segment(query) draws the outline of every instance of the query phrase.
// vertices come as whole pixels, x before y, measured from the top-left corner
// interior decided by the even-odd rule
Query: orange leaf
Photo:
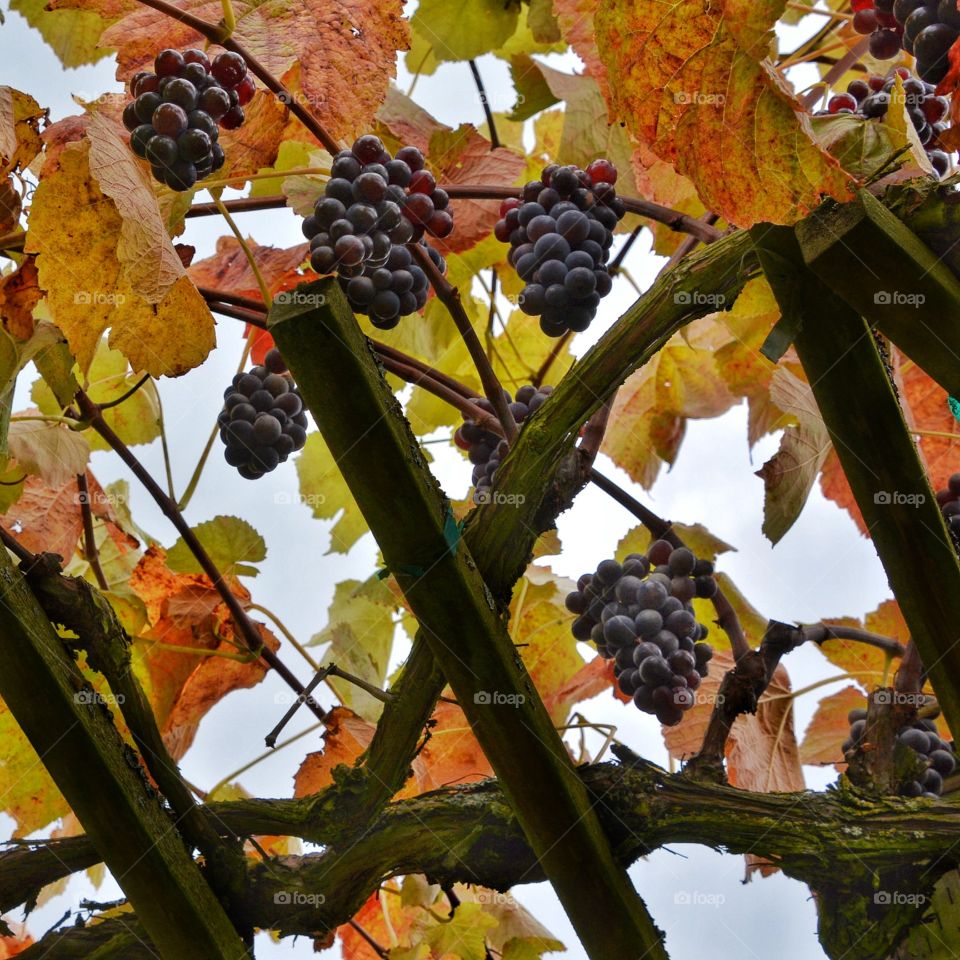
[[[839,764],[845,762],[841,748],[844,741],[848,739],[850,728],[846,717],[853,708],[866,708],[866,698],[862,690],[852,686],[848,686],[822,699],[806,731],[800,750],[801,762],[805,764]]]
[[[229,292],[235,295],[261,300],[260,290],[245,254],[238,241],[232,237],[220,237],[217,242],[216,252],[213,256],[196,262],[188,270],[188,275],[195,285]],[[289,248],[280,248],[259,245],[248,239],[248,245],[266,284],[271,293],[289,289],[306,278],[298,271],[308,253],[308,244],[302,244]]]
[[[34,324],[32,312],[40,299],[40,292],[34,256],[29,256],[17,270],[0,279],[0,318],[6,331],[16,339],[27,340],[33,332]]]
[[[850,197],[851,179],[813,140],[809,118],[767,59],[777,14],[776,4],[747,4],[740,0],[706,4],[698,0],[639,0],[599,5],[594,20],[599,55],[613,83],[607,82],[612,117],[625,121],[635,136],[694,183],[704,204],[730,222],[745,227],[761,221],[791,224],[819,206],[823,193],[840,200]]]
[[[336,706],[327,716],[324,721],[325,730],[323,736],[324,749],[307,755],[294,777],[294,796],[298,798],[314,794],[333,783],[332,769],[341,764],[352,766],[369,745],[375,729],[374,725],[365,721],[344,706]]]
[[[409,46],[409,26],[403,18],[402,0],[385,0],[376,3],[362,0],[333,0],[321,9],[303,0],[280,5],[242,1],[234,3],[237,26],[233,37],[254,52],[261,63],[276,77],[282,77],[299,63],[301,93],[335,139],[353,137],[366,130],[394,75],[396,52]],[[126,80],[140,69],[151,69],[155,53],[165,46],[180,48],[203,45],[203,38],[190,28],[154,10],[140,7],[110,26],[101,37],[100,45],[117,49],[118,79]],[[187,0],[177,5],[202,19],[215,24],[223,17],[220,0]],[[59,6],[101,11],[114,0],[61,0]]]

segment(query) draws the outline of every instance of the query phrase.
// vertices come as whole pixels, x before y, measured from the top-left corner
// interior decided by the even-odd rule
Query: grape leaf
[[[333,783],[332,770],[341,763],[351,767],[373,738],[374,726],[358,717],[348,707],[336,706],[324,718],[323,750],[309,753],[301,764],[294,777],[294,797],[303,797],[313,795]]]
[[[90,450],[88,443],[83,435],[62,424],[31,420],[22,421],[14,419],[10,424],[8,436],[9,453],[26,472],[39,475],[48,485],[56,487],[85,472]],[[25,415],[39,416],[39,410],[28,410]]]
[[[15,822],[14,837],[21,837],[34,833],[68,812],[69,808],[43,764],[3,701],[0,699],[0,738],[5,746],[0,756],[0,793],[4,798],[4,810]]]
[[[465,0],[461,3],[451,4],[443,0],[421,0],[411,21],[411,26],[424,45],[421,49],[431,49],[433,58],[437,61],[469,60],[501,47],[516,31],[518,20],[518,7],[498,0]],[[411,70],[417,69],[419,58],[415,48],[408,57],[407,64]]]
[[[828,434],[809,386],[784,368],[780,368],[774,373],[771,384],[771,399],[779,408],[795,417],[798,423],[785,429],[778,452],[755,473],[764,480],[765,498],[763,532],[774,545],[786,534],[798,517],[808,497],[813,484],[831,449]]]
[[[658,475],[663,462],[673,463],[684,435],[686,419],[718,416],[732,406],[735,400],[728,390],[719,371],[715,350],[717,343],[716,331],[709,331],[709,339],[687,343],[678,334],[653,359],[630,376],[617,393],[607,432],[601,449],[636,482],[649,490]]]
[[[37,102],[32,96],[7,86],[0,86],[0,175],[4,176],[16,169],[24,170],[38,154],[42,147],[40,132],[40,120],[46,120],[48,112],[40,108]]]
[[[390,589],[380,581],[363,583],[356,580],[344,580],[337,584],[334,597],[328,612],[327,626],[311,638],[310,645],[330,645],[324,656],[342,668],[376,687],[383,687],[394,639],[395,627],[392,615],[395,605]],[[331,684],[344,705],[365,720],[375,722],[382,711],[383,703],[361,688],[345,680],[333,677]],[[380,595],[378,599],[370,599],[374,590]]]
[[[98,40],[109,22],[99,14],[90,10],[51,10],[46,0],[11,0],[10,9],[20,14],[31,27],[36,28],[65,68],[74,68],[93,64],[110,55],[111,51],[98,48]]]
[[[813,140],[809,118],[767,58],[773,36],[772,28],[784,5],[782,1],[757,5],[741,0],[705,5],[698,0],[637,0],[597,5],[594,21],[598,54],[609,76],[617,79],[604,85],[613,118],[624,120],[636,137],[694,182],[705,205],[736,225],[747,226],[763,221],[791,224],[817,207],[824,193],[841,201],[850,197],[851,179]]]
[[[234,35],[274,76],[282,78],[299,64],[299,90],[335,139],[353,137],[365,132],[394,74],[396,52],[408,47],[409,29],[400,0],[385,0],[375,3],[362,0],[333,0],[318,17],[316,8],[305,2],[281,3],[270,0],[246,0],[234,3],[237,27]],[[164,46],[180,48],[202,45],[204,40],[192,29],[152,9],[137,7],[103,32],[100,45],[117,48],[118,78],[125,80],[139,70],[150,69],[155,52]],[[223,16],[219,0],[188,0],[181,8],[214,24]],[[112,0],[59,0],[57,8],[76,8],[100,11],[112,4]]]
[[[260,571],[252,564],[265,560],[267,552],[263,537],[246,521],[238,517],[221,515],[192,528],[195,535],[221,573],[227,576],[256,576]],[[176,573],[202,573],[202,568],[181,536],[168,551],[166,557],[167,566]]]
[[[159,303],[174,284],[185,275],[185,269],[168,236],[149,174],[144,163],[137,160],[130,148],[121,125],[98,109],[91,114],[86,136],[90,140],[89,160],[91,173],[104,195],[112,199],[122,220],[117,257],[123,268],[124,276],[134,290],[150,303]]]
[[[190,279],[196,286],[224,290],[232,294],[261,300],[259,287],[246,255],[239,242],[232,236],[218,238],[215,255],[193,263],[187,271]],[[288,248],[262,246],[248,238],[247,244],[268,289],[272,293],[291,288],[305,279],[300,269],[308,253],[308,244],[301,244]]]
[[[801,763],[815,765],[845,763],[841,747],[844,741],[849,738],[849,725],[846,717],[853,708],[866,708],[866,698],[863,691],[853,686],[847,686],[841,690],[825,697],[819,703],[817,709],[807,728],[799,751]]]
[[[315,518],[336,520],[331,529],[331,545],[328,552],[345,553],[367,531],[368,527],[353,498],[321,434],[316,431],[308,436],[306,444],[295,463],[300,487],[300,500],[309,506]]]
[[[490,142],[480,135],[472,125],[466,123],[455,130],[439,130],[431,136],[428,149],[428,161],[439,181],[451,184],[473,184],[503,186],[518,182],[525,165],[524,158],[503,146],[492,150]],[[447,239],[431,241],[445,254],[461,252],[469,249],[489,236],[498,217],[499,201],[453,200],[450,205],[457,228]]]
[[[88,369],[104,329],[111,326],[110,344],[128,357],[134,366],[154,376],[182,374],[202,362],[214,345],[213,317],[187,277],[178,279],[159,303],[150,305],[135,293],[124,278],[116,253],[123,223],[112,202],[107,199],[93,180],[88,164],[89,142],[67,145],[60,153],[54,169],[42,178],[33,198],[27,244],[28,252],[36,252],[39,277],[53,319],[67,337],[82,372]]]
[[[4,330],[16,339],[27,340],[34,331],[33,311],[40,299],[41,293],[39,287],[38,276],[34,257],[28,257],[20,267],[0,279],[0,317]]]
[[[159,400],[153,380],[147,380],[137,391],[117,406],[109,407],[103,411],[104,420],[127,446],[150,443],[160,435],[159,414]],[[92,400],[100,405],[119,399],[140,381],[141,377],[129,369],[128,361],[119,351],[111,350],[104,338],[98,347],[88,372],[89,383],[87,391]],[[44,414],[60,414],[63,407],[45,380],[39,379],[31,386],[31,397]],[[109,450],[110,445],[92,430],[84,434],[92,450]]]

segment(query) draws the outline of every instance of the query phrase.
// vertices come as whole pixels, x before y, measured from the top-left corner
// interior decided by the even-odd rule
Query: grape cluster
[[[253,367],[249,372],[238,373],[224,393],[224,406],[218,417],[221,441],[225,444],[224,458],[246,479],[256,479],[274,469],[305,444],[307,421],[301,397],[278,350],[272,349],[265,355],[264,364]]]
[[[950,168],[950,157],[940,146],[939,137],[948,127],[949,100],[935,94],[934,84],[913,76],[906,67],[898,67],[886,77],[873,76],[849,82],[846,92],[834,95],[829,99],[826,110],[819,114],[852,114],[869,119],[881,118],[888,112],[897,74],[902,79],[907,111],[919,140],[938,175],[944,177]]]
[[[949,477],[947,488],[937,492],[936,498],[946,522],[956,544],[960,544],[960,472]]]
[[[568,330],[578,332],[585,331],[595,316],[600,300],[610,292],[613,283],[606,264],[613,237],[613,229],[626,212],[622,201],[616,194],[617,169],[609,160],[599,159],[592,162],[585,171],[573,166],[549,165],[543,169],[540,179],[525,184],[519,197],[504,200],[500,208],[500,218],[495,227],[495,235],[502,242],[510,242],[508,260],[526,284],[518,301],[521,310],[531,316],[540,316],[541,330],[548,336],[560,336]]]
[[[401,317],[421,309],[427,301],[429,282],[426,273],[415,263],[409,250],[404,245],[392,245],[385,262],[366,261],[360,274],[349,278],[341,274],[339,281],[353,310],[357,313],[369,316],[373,325],[380,329],[391,329],[397,325]],[[421,240],[420,242],[441,274],[446,273],[446,264],[439,252]]]
[[[899,23],[893,13],[894,0],[852,0],[852,8],[854,12],[852,27],[858,34],[870,36],[869,52],[875,59],[886,60],[896,57],[903,45],[904,26]]]
[[[310,265],[320,275],[337,273],[344,280],[363,278],[371,282],[356,285],[356,304],[370,308],[370,316],[392,327],[398,317],[421,307],[426,298],[425,284],[419,284],[417,294],[405,275],[388,282],[385,274],[372,275],[378,269],[405,270],[407,266],[387,267],[394,246],[419,241],[426,233],[438,238],[448,237],[454,227],[447,193],[438,187],[433,174],[426,169],[423,154],[416,147],[404,146],[392,157],[378,137],[366,134],[355,141],[351,149],[340,151],[334,158],[323,197],[316,202],[313,214],[304,219],[302,231],[310,243]],[[368,298],[371,283],[375,291],[390,294],[376,299],[377,293]],[[405,292],[414,295],[404,300]],[[395,298],[405,301],[397,305]]]
[[[615,660],[614,671],[620,691],[632,697],[637,708],[654,715],[663,725],[676,725],[695,702],[694,692],[706,674],[714,650],[704,641],[709,629],[696,620],[691,602],[694,597],[710,598],[717,593],[713,563],[699,559],[686,547],[675,548],[666,540],[652,542],[647,554],[629,554],[622,565],[614,560],[602,560],[594,574],[586,574],[579,579],[576,591],[566,596],[567,609],[578,615],[571,628],[577,640],[593,640],[601,657]]]
[[[930,719],[920,719],[900,730],[897,737],[898,742],[915,752],[925,769],[919,780],[914,780],[902,785],[900,791],[903,796],[936,799],[941,795],[943,779],[955,771],[956,761],[953,746],[939,737],[935,723]],[[842,746],[845,754],[862,744],[866,726],[867,710],[862,707],[849,711],[850,737]]]
[[[185,191],[224,164],[224,153],[218,142],[219,127],[231,130],[240,127],[244,120],[243,106],[253,97],[255,86],[242,55],[232,52],[221,53],[211,61],[204,51],[196,49],[182,51],[166,48],[155,57],[154,72],[139,72],[130,80],[129,89],[134,98],[123,110],[123,123],[130,132],[130,145],[136,155],[149,161],[156,180],[177,191]]]
[[[854,17],[853,26],[858,33],[870,35],[870,54],[878,59],[893,59],[902,49],[916,58],[917,73],[922,80],[936,84],[946,76],[950,66],[948,52],[960,34],[960,14],[955,0],[853,0]]]
[[[471,418],[466,418],[454,435],[454,443],[466,452],[473,466],[474,499],[478,504],[488,499],[496,470],[509,450],[509,445],[502,437],[485,429]],[[518,388],[515,400],[504,390],[504,396],[517,424],[522,424],[527,417],[538,409],[553,391],[553,387],[548,385],[539,387],[529,384]],[[487,398],[479,398],[474,404],[494,416],[494,407]]]

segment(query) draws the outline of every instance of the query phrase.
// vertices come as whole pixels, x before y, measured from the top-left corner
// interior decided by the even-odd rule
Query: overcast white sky
[[[861,616],[891,594],[873,548],[857,533],[851,521],[815,489],[798,523],[774,550],[761,534],[763,484],[753,473],[777,448],[778,437],[765,438],[751,453],[746,444],[746,407],[740,406],[716,421],[690,422],[678,463],[645,494],[607,461],[600,467],[661,514],[682,522],[700,522],[738,549],[719,562],[764,616],[801,622],[842,615]],[[680,844],[634,866],[629,873],[660,927],[667,931],[667,945],[673,960],[701,958],[708,936],[711,956],[744,960],[768,957],[773,936],[779,960],[812,960],[823,955],[815,937],[816,915],[807,887],[778,875],[743,886],[743,859]],[[250,584],[255,600],[278,612],[299,639],[305,640],[322,628],[335,583],[347,577],[365,578],[375,569],[376,547],[368,534],[345,556],[327,555],[329,523],[311,520],[308,509],[296,502],[297,482],[292,462],[256,483],[246,482],[224,463],[216,451],[186,515],[193,525],[225,512],[245,517],[263,534],[270,550],[261,575]],[[274,697],[287,689],[272,676],[256,689],[231,694],[207,716],[183,765],[190,781],[206,789],[261,752],[264,736],[277,719]],[[178,490],[184,487],[219,409],[223,387],[234,371],[242,349],[240,325],[224,319],[218,328],[218,348],[202,369],[161,386]],[[16,13],[9,13],[0,33],[0,82],[29,91],[58,118],[77,112],[68,93],[92,95],[118,88],[109,59],[94,67],[64,71],[52,53]],[[550,562],[559,573],[575,578],[609,555],[634,519],[595,488],[588,488],[558,525],[565,552]],[[467,64],[450,64],[418,82],[416,99],[449,125],[484,121]],[[617,725],[618,737],[650,760],[667,763],[656,720],[605,695],[580,707],[593,720]],[[242,775],[241,783],[256,796],[290,796],[293,775],[307,747],[317,749],[317,733]],[[568,946],[568,960],[586,959],[548,884],[519,887],[514,893]],[[259,243],[285,247],[302,241],[298,221],[289,211],[242,215],[241,228]],[[65,896],[34,912],[29,926],[37,937],[85,895],[106,901],[120,894],[110,881],[96,892],[85,878],[74,878]],[[471,471],[458,452],[432,444],[436,472],[450,497],[465,495]],[[580,355],[635,298],[630,287],[620,280],[589,332],[576,338],[574,351]],[[169,546],[177,536],[146,494],[132,484],[132,508],[138,523]],[[800,649],[786,662],[795,688],[836,673],[816,650]],[[479,64],[496,109],[506,109],[512,102],[507,65],[487,56]],[[190,221],[184,241],[198,246],[198,259],[211,254],[217,237],[229,232],[215,217]],[[632,249],[626,265],[643,286],[661,266],[644,236]],[[272,943],[262,935],[257,946],[258,957],[314,957],[310,941]],[[102,483],[130,476],[113,454],[95,453],[92,467]],[[813,697],[804,697],[796,704],[796,727],[800,735],[817,704]],[[163,470],[158,443],[137,452],[152,470]],[[808,786],[820,787],[834,779],[833,772],[807,769]],[[288,648],[284,658],[307,679],[302,663]],[[303,710],[289,733],[311,725]],[[0,814],[0,834],[9,836],[13,822]],[[399,87],[405,90],[410,78],[400,66]],[[277,492],[293,494],[286,505],[276,503]],[[554,58],[566,69],[577,63],[571,58]],[[785,48],[794,46],[798,36],[791,30]],[[339,946],[322,955],[339,958]],[[819,689],[821,696],[843,685]]]

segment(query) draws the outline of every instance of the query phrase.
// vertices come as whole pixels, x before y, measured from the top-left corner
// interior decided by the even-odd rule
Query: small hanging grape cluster
[[[454,442],[461,449],[467,452],[473,466],[474,501],[479,504],[488,501],[493,484],[494,474],[509,450],[509,445],[502,437],[484,428],[471,418],[466,418],[454,435]],[[521,424],[538,409],[553,391],[553,386],[536,387],[530,383],[518,388],[515,401],[506,390],[504,396],[517,424]],[[494,407],[487,398],[479,398],[474,404],[495,417]]]
[[[954,540],[955,545],[960,549],[960,472],[949,477],[947,488],[937,492],[936,497],[940,509]]]
[[[869,47],[870,55],[877,59],[886,60],[896,57],[902,49],[916,58],[917,73],[922,80],[937,84],[946,76],[950,66],[948,53],[960,34],[960,14],[955,0],[852,0],[854,31],[870,36]]]
[[[221,441],[225,444],[224,459],[246,479],[257,479],[275,468],[306,443],[307,418],[301,397],[279,351],[274,348],[267,353],[263,363],[244,373],[238,373],[224,393],[224,405],[218,417]]]
[[[571,628],[577,640],[593,640],[601,657],[615,660],[614,672],[620,691],[633,698],[635,705],[667,726],[678,724],[684,713],[695,704],[695,691],[706,674],[714,651],[705,641],[709,628],[696,620],[692,603],[693,597],[709,598],[717,594],[713,563],[699,559],[686,547],[675,548],[665,539],[653,542],[646,554],[629,554],[622,565],[614,560],[603,560],[593,574],[586,574],[578,580],[577,589],[566,597],[567,609],[578,615]]]
[[[420,268],[413,266],[409,253],[396,250],[405,244],[421,241],[425,233],[441,239],[451,234],[454,225],[447,193],[439,188],[419,149],[404,145],[393,158],[376,135],[364,135],[335,156],[323,195],[301,227],[310,244],[310,263],[314,271],[322,275],[337,274],[355,311],[369,315],[374,324],[384,330],[395,326],[399,318],[423,307],[427,296],[427,279]],[[442,273],[446,266],[439,254],[423,243]]]
[[[540,328],[546,335],[557,337],[568,331],[585,331],[594,318],[601,299],[610,292],[613,283],[606,266],[615,226],[626,212],[623,202],[616,194],[617,169],[609,160],[600,159],[592,162],[585,171],[573,166],[549,165],[543,169],[540,179],[525,184],[519,197],[503,200],[495,230],[496,239],[511,244],[507,259],[526,283],[518,301],[521,310],[532,316],[540,316]]]
[[[936,799],[940,796],[943,786],[943,778],[954,772],[956,761],[953,746],[939,737],[935,723],[931,718],[918,719],[898,732],[897,741],[915,753],[925,769],[918,780],[912,780],[900,786],[899,794],[903,796]],[[842,746],[844,755],[862,745],[866,726],[867,710],[862,707],[849,711],[850,737]]]
[[[255,86],[242,56],[233,52],[220,53],[212,62],[204,51],[194,48],[182,52],[166,48],[155,57],[154,72],[139,72],[130,80],[129,89],[134,98],[123,110],[123,124],[131,132],[130,145],[136,155],[149,161],[155,179],[176,191],[184,191],[224,165],[224,153],[218,142],[219,128],[236,129],[245,121],[243,107],[253,97]]]
[[[949,100],[935,94],[935,85],[912,75],[906,67],[898,67],[884,77],[874,75],[853,80],[847,85],[846,92],[836,94],[829,99],[826,110],[820,111],[816,115],[852,114],[868,119],[879,119],[885,116],[889,109],[897,75],[902,79],[907,112],[920,142],[938,176],[942,178],[947,175],[951,165],[950,156],[941,146],[939,137],[949,126]]]

